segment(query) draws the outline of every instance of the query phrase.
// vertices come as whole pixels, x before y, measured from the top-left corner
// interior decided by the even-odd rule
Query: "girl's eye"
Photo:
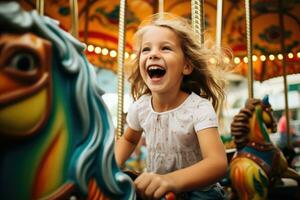
[[[142,52],[149,51],[151,49],[148,47],[144,47],[143,49],[142,47]]]
[[[161,49],[164,50],[170,50],[172,49],[168,46],[165,46]]]

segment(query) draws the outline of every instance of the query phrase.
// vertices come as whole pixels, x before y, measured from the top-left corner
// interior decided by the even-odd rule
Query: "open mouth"
[[[153,66],[155,65],[148,67],[147,70],[148,74],[151,79],[154,78],[160,78],[164,76],[166,72],[166,71],[163,67],[157,66]]]

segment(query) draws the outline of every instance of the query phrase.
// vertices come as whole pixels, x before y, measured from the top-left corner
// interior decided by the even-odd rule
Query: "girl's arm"
[[[132,152],[133,152],[141,137],[142,131],[138,131],[134,130],[129,127],[128,127],[123,135],[116,141],[115,150],[115,157],[118,165],[121,166],[125,163],[125,162],[130,156]]]
[[[217,182],[226,174],[227,166],[227,158],[225,149],[223,144],[218,133],[217,128],[209,128],[200,131],[197,133],[198,139],[201,149],[203,160],[190,167],[172,172],[166,175],[173,179],[176,185],[176,191],[180,192],[189,190],[201,187],[205,187]]]
[[[180,193],[185,191],[189,191],[194,189],[208,186],[218,181],[226,174],[227,164],[227,159],[225,149],[223,144],[218,133],[217,128],[209,128],[199,131],[197,134],[203,158],[201,161],[189,167],[172,172],[164,175],[160,175],[151,173],[144,173],[136,179],[135,184],[137,189],[141,194],[143,196],[157,199],[162,196],[168,192]]]

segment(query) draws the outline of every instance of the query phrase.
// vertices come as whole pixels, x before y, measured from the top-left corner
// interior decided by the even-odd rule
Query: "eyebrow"
[[[171,41],[163,41],[159,43],[161,44],[165,45],[163,44],[168,44],[173,46],[177,45],[173,42]],[[152,43],[150,42],[146,42],[141,44],[143,46],[144,45],[148,45]]]

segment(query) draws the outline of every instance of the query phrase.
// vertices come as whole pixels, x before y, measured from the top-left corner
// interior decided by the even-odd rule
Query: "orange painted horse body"
[[[272,110],[267,97],[262,100],[250,99],[246,102],[246,106],[234,118],[231,128],[232,135],[234,136],[237,147],[237,152],[232,159],[230,163],[230,173],[229,173],[232,186],[237,193],[239,199],[246,200],[261,200],[268,199],[268,193],[277,178],[290,178],[295,179],[300,185],[300,176],[297,172],[290,168],[288,166],[287,162],[279,148],[275,147],[269,137],[269,132],[276,132],[276,123],[272,114]]]

